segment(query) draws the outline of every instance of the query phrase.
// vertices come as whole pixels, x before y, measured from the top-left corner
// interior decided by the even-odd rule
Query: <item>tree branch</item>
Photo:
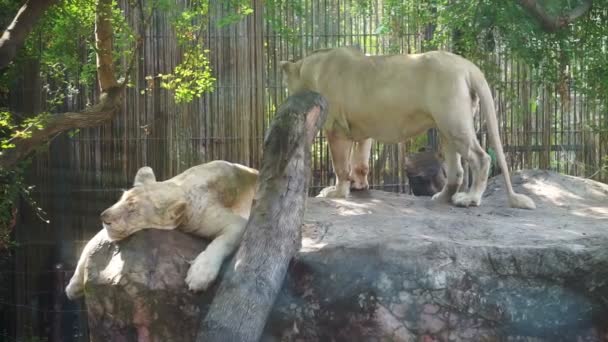
[[[43,129],[33,131],[31,137],[27,138],[20,138],[14,141],[15,147],[0,153],[0,168],[7,169],[13,167],[20,160],[32,153],[36,147],[48,141],[54,136],[67,130],[94,127],[110,121],[121,107],[123,99],[123,87],[119,86],[109,89],[101,95],[98,103],[80,112],[69,112],[53,115]]]
[[[20,8],[12,22],[5,30],[0,38],[0,70],[5,69],[16,56],[18,51],[24,44],[26,38],[34,26],[49,7],[58,2],[58,0],[29,0]]]
[[[577,7],[568,12],[558,16],[550,15],[537,0],[518,0],[519,4],[537,20],[543,29],[545,31],[550,33],[558,30],[566,26],[589,11],[592,7],[593,0],[585,0]]]

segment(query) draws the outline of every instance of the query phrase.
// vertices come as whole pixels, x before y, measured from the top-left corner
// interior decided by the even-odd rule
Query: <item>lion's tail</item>
[[[503,175],[509,201],[511,207],[526,209],[534,209],[535,205],[532,199],[524,195],[518,194],[513,190],[509,172],[503,148],[499,136],[499,131],[496,113],[493,99],[490,88],[482,72],[475,66],[471,71],[469,75],[470,86],[480,99],[480,111],[485,114],[487,128],[490,141],[495,150],[498,163]]]

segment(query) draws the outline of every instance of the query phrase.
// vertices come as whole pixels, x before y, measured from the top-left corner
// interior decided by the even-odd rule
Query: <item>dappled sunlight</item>
[[[354,216],[371,214],[373,212],[370,208],[376,205],[370,203],[359,203],[351,201],[347,199],[334,199],[333,202],[339,205],[337,207],[337,214],[341,216]]]
[[[583,179],[570,179],[573,177],[561,176],[561,178],[553,179],[530,179],[527,183],[522,186],[542,199],[547,201],[553,205],[567,208],[569,213],[575,216],[596,219],[608,219],[608,186],[587,180]]]
[[[306,253],[318,251],[322,249],[328,244],[324,242],[320,242],[316,240],[305,237],[303,238],[302,239],[302,246],[300,250],[301,253]]]
[[[608,219],[608,207],[588,207],[580,209],[570,211],[574,215],[582,217],[598,219]],[[608,221],[607,223],[607,229],[608,227]]]
[[[372,204],[368,202],[364,203],[360,203],[352,201],[348,199],[332,199],[332,202],[345,206],[349,206],[357,208],[368,208],[373,205]],[[374,200],[370,201],[373,202]]]
[[[337,210],[338,215],[343,216],[354,216],[372,214],[372,211],[367,209],[361,208],[354,208],[338,207]]]
[[[572,192],[568,191],[563,188],[551,183],[540,181],[534,180],[530,182],[525,184],[524,187],[534,193],[539,197],[543,198],[555,205],[561,206],[569,204],[572,201],[583,201],[584,199],[580,196]]]

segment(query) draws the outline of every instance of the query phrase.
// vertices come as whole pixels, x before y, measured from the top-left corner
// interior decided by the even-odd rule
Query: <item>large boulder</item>
[[[545,341],[602,341],[608,337],[608,186],[588,180],[542,171],[527,171],[513,176],[516,190],[529,194],[536,201],[537,210],[508,209],[500,178],[491,179],[481,207],[464,209],[433,202],[427,199],[376,191],[348,199],[329,199],[311,198],[308,203],[301,250],[291,265],[288,276],[267,324],[264,339],[270,341]],[[205,246],[205,241],[181,233],[149,230],[138,233],[117,245],[108,243],[99,246],[87,266],[86,295],[92,341],[192,341],[214,289],[197,296],[187,290],[183,280],[189,263]]]

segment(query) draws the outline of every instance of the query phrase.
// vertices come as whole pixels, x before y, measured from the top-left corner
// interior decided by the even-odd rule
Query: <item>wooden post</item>
[[[216,294],[206,315],[202,320],[197,337],[197,342],[226,341],[258,341],[262,333],[269,313],[282,284],[290,261],[300,247],[300,227],[302,223],[310,175],[310,145],[326,118],[326,100],[318,94],[311,91],[291,96],[281,105],[265,139],[262,162],[257,192],[242,243],[220,283]]]

